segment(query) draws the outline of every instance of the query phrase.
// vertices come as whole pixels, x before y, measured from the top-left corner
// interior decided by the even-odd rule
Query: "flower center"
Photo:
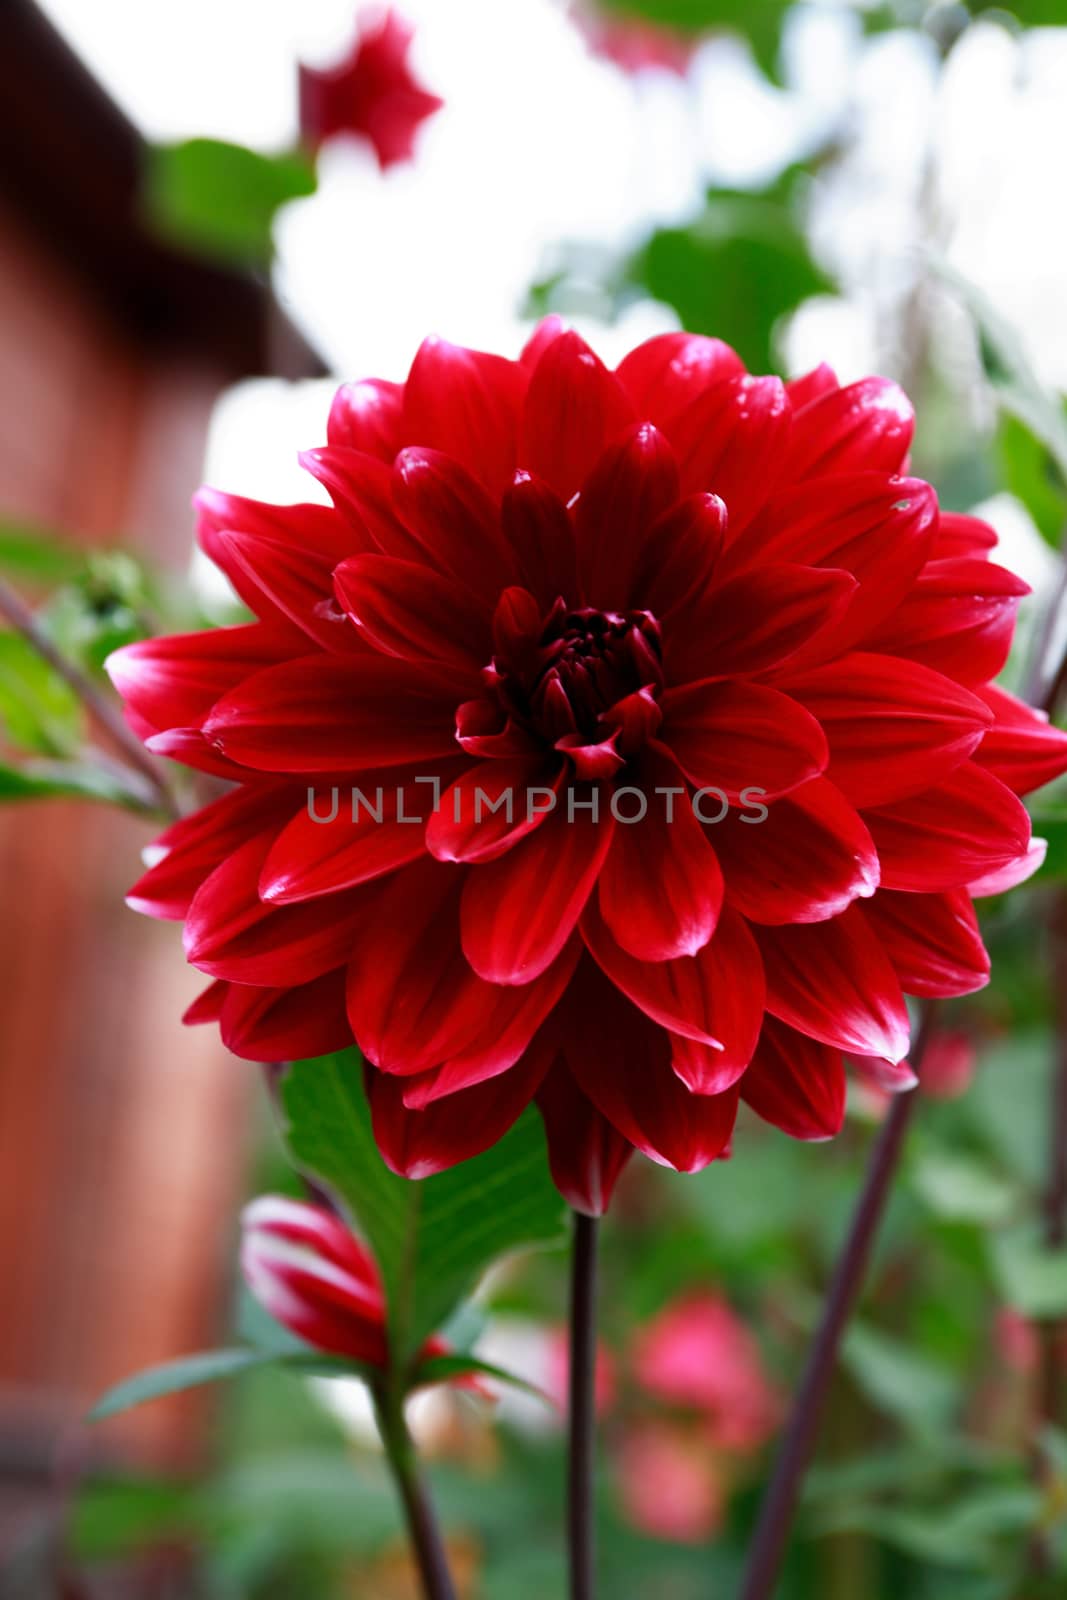
[[[608,612],[586,607],[570,611],[561,598],[541,621],[537,634],[513,638],[496,658],[492,670],[501,699],[508,711],[551,742],[577,735],[582,741],[599,742],[610,732],[602,719],[617,703],[645,688],[657,692],[663,682],[659,625],[648,611]]]

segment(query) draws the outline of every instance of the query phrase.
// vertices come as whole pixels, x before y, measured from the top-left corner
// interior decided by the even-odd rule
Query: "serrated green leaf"
[[[516,1249],[553,1242],[561,1236],[562,1203],[550,1179],[540,1118],[530,1109],[507,1135],[487,1152],[435,1177],[410,1182],[395,1175],[384,1165],[374,1140],[358,1052],[352,1051],[291,1065],[282,1082],[282,1098],[288,1122],[287,1142],[296,1165],[325,1182],[344,1204],[377,1258],[385,1290],[393,1349],[401,1361],[413,1355],[427,1336],[439,1329],[492,1262]]]
[[[314,168],[299,151],[272,156],[220,140],[197,138],[176,144],[156,147],[150,151],[145,182],[145,206],[149,219],[161,233],[189,248],[239,265],[268,266],[273,254],[272,227],[277,210],[288,201],[312,194],[317,186]]]

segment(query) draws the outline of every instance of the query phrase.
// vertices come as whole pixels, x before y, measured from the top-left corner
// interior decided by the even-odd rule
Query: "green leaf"
[[[163,235],[194,250],[240,265],[266,267],[273,256],[272,226],[276,212],[285,202],[312,194],[317,186],[314,168],[298,151],[272,156],[218,140],[201,138],[151,149],[146,176],[145,205],[150,220]]]
[[[418,1386],[443,1382],[466,1376],[484,1376],[505,1384],[540,1400],[554,1410],[558,1410],[557,1403],[545,1390],[509,1370],[467,1354],[453,1353],[431,1357],[418,1363],[413,1374],[413,1383]]]
[[[461,1300],[471,1292],[490,1263],[519,1248],[554,1242],[561,1236],[562,1204],[549,1175],[540,1118],[531,1108],[492,1149],[438,1176],[414,1182],[398,1177],[384,1165],[374,1140],[358,1052],[354,1050],[292,1065],[282,1081],[282,1097],[289,1124],[286,1140],[295,1163],[327,1184],[343,1202],[376,1256],[385,1289],[393,1348],[400,1361],[413,1355],[428,1335],[440,1328]]]
[[[1036,1223],[1030,1222],[994,1235],[990,1241],[991,1265],[1003,1298],[1023,1315],[1033,1318],[1053,1317],[1067,1314],[1067,1249],[1049,1250]]]
[[[1016,1190],[986,1165],[974,1159],[940,1148],[929,1148],[922,1153],[914,1167],[911,1180],[919,1194],[935,1215],[947,1221],[973,1223],[981,1227],[1004,1222],[1011,1213],[1017,1198]]]
[[[263,1366],[278,1359],[273,1353],[246,1348],[229,1348],[196,1354],[147,1369],[121,1382],[108,1391],[94,1406],[89,1414],[89,1421],[101,1421],[145,1402],[235,1376],[254,1367]]]
[[[368,1366],[339,1357],[325,1355],[309,1347],[293,1351],[249,1346],[217,1350],[193,1355],[147,1369],[121,1382],[105,1394],[89,1412],[89,1420],[98,1421],[157,1398],[233,1377],[252,1369],[274,1366],[305,1377],[358,1379],[370,1383],[377,1377],[376,1371]]]
[[[766,372],[774,369],[773,335],[778,320],[811,296],[832,290],[832,283],[813,261],[803,234],[785,204],[763,197],[723,192],[710,195],[704,212],[688,227],[657,230],[629,263],[628,276],[655,298],[672,306],[689,332],[715,333],[732,344],[752,371]]]
[[[767,76],[777,83],[782,24],[791,0],[598,0],[602,8],[627,17],[642,17],[662,26],[691,34],[724,31],[736,33],[748,42],[757,63]]]
[[[38,654],[31,644],[19,634],[3,632],[0,636],[0,722],[9,739],[18,746],[48,756],[61,756],[73,753],[80,742],[84,720],[83,708],[73,690]]]
[[[998,429],[997,444],[1005,487],[1023,504],[1046,542],[1058,550],[1067,524],[1067,487],[1048,448],[1018,417],[1009,413],[1002,416]]]
[[[848,1330],[843,1347],[843,1360],[853,1376],[874,1403],[901,1423],[920,1432],[938,1431],[946,1425],[958,1399],[958,1381],[951,1371],[921,1355],[909,1346],[871,1327],[857,1323]]]
[[[931,267],[958,295],[973,317],[979,333],[984,366],[1002,407],[1024,425],[1045,448],[1063,484],[1067,486],[1067,415],[1061,398],[1051,393],[1039,380],[1025,352],[1019,334],[983,291],[940,256],[930,252],[928,257]]]
[[[108,766],[95,766],[84,763],[64,763],[39,760],[29,761],[18,767],[0,762],[0,803],[15,801],[62,797],[93,799],[139,811],[156,809],[157,799],[146,783],[141,785],[136,774],[127,775]]]
[[[43,582],[60,582],[72,580],[84,569],[85,553],[53,530],[15,521],[0,520],[0,568],[16,577]]]

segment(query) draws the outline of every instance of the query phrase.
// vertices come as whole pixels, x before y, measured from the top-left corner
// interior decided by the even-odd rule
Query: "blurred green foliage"
[[[298,150],[272,156],[221,140],[198,138],[171,145],[160,145],[151,150],[144,180],[144,206],[149,221],[164,237],[189,249],[241,267],[266,268],[273,258],[273,222],[281,205],[314,193],[317,182],[312,162]]]

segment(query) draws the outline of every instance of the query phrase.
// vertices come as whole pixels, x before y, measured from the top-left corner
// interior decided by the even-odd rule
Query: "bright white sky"
[[[706,179],[757,183],[846,115],[858,136],[851,157],[816,211],[816,240],[846,277],[847,298],[813,305],[795,320],[785,343],[795,370],[829,358],[846,380],[881,364],[878,328],[915,255],[914,200],[929,120],[936,127],[942,214],[953,259],[1021,326],[1046,378],[1067,388],[1067,310],[1062,289],[1067,233],[1062,152],[1067,146],[1067,30],[1045,30],[1023,52],[999,27],[977,27],[955,54],[939,101],[934,101],[932,57],[909,35],[888,35],[861,51],[854,20],[828,5],[794,24],[787,46],[789,94],[765,88],[738,45],[722,40],[704,48],[687,85],[658,72],[633,81],[588,54],[558,0],[404,0],[401,9],[419,24],[415,57],[426,83],[447,99],[446,109],[423,129],[416,165],[383,178],[370,158],[351,146],[326,151],[318,196],[288,208],[278,230],[280,294],[340,374],[401,376],[424,333],[512,353],[524,337],[520,305],[553,242],[570,238],[613,243],[641,233],[653,219],[681,219],[696,207]],[[108,88],[151,138],[207,134],[279,149],[295,137],[295,60],[329,59],[351,37],[353,0],[40,0]],[[326,400],[322,386],[244,385],[219,407],[208,473],[221,486],[285,500],[311,490],[293,462],[296,447],[321,441]],[[665,308],[644,305],[613,329],[585,328],[607,359],[675,321]]]

